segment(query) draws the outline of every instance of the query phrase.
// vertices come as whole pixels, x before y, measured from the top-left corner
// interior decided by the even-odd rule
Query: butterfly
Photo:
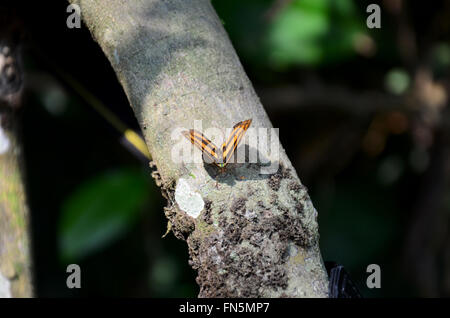
[[[201,133],[193,129],[187,131],[183,131],[182,134],[188,139],[197,147],[218,167],[222,169],[225,168],[241,140],[252,121],[252,119],[247,119],[249,120],[242,121],[234,125],[231,133],[227,140],[223,143],[221,147],[219,148],[215,145],[207,138]]]

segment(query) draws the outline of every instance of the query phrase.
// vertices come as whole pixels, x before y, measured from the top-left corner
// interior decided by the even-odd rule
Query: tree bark
[[[0,298],[9,297],[32,297],[31,258],[29,244],[28,208],[26,202],[25,187],[23,183],[22,149],[18,131],[19,121],[16,110],[20,107],[23,82],[20,51],[21,26],[13,13],[4,8],[0,8],[0,29]]]
[[[0,220],[0,298],[5,297],[32,297],[31,270],[31,258],[29,244],[29,224],[28,220],[29,216],[22,176],[21,161],[21,145],[18,140],[16,127],[17,123],[13,118],[14,123],[10,122],[5,125],[0,125]],[[4,123],[11,120],[4,112],[0,112],[0,120]]]
[[[154,175],[168,201],[165,213],[172,225],[172,231],[179,238],[186,240],[189,250],[191,266],[198,271],[197,282],[200,287],[199,297],[328,297],[328,280],[320,253],[317,214],[306,191],[281,146],[278,157],[270,153],[269,160],[279,164],[279,170],[269,176],[260,174],[261,163],[235,165],[222,174],[216,173],[215,167],[196,163],[179,163],[172,160],[172,147],[182,135],[173,133],[175,127],[193,128],[195,120],[202,120],[203,127],[231,127],[238,122],[252,117],[252,128],[272,128],[271,123],[243,69],[219,18],[208,0],[159,0],[137,1],[103,0],[70,0],[80,6],[83,20],[111,63],[136,115],[157,171]]]

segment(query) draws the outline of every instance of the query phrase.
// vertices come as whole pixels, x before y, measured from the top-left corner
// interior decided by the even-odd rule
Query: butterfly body
[[[187,131],[183,131],[182,134],[194,144],[198,148],[218,167],[223,171],[231,158],[246,131],[249,127],[252,121],[251,119],[247,119],[249,120],[242,121],[233,126],[232,132],[228,138],[219,149],[216,145],[215,145],[207,138],[201,133],[193,129]]]

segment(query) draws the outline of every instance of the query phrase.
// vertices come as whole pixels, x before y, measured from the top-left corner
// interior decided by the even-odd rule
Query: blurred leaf
[[[297,62],[310,64],[319,62],[322,54],[321,46],[318,40],[325,35],[329,27],[329,22],[324,11],[316,10],[312,11],[308,11],[296,6],[291,6],[280,15],[272,27],[269,33],[270,57],[273,63],[282,64]]]
[[[214,0],[213,4],[221,18],[226,21],[225,27],[240,55],[244,56],[250,63],[264,67],[269,64],[274,68],[280,69],[293,65],[317,65],[323,63],[337,62],[352,56],[356,52],[357,40],[368,38],[364,20],[356,8],[352,0],[294,0],[286,5],[276,6],[274,1],[262,0],[249,0],[245,1],[231,0],[224,1]]]
[[[59,228],[60,249],[62,257],[67,260],[79,259],[101,248],[118,237],[130,228],[139,216],[141,209],[148,201],[151,195],[148,176],[142,171],[130,169],[124,169],[105,173],[94,178],[79,186],[66,200],[63,204]]]
[[[293,64],[303,64],[314,65],[337,61],[353,55],[355,51],[355,38],[363,34],[362,23],[352,1],[348,0],[335,1],[329,0],[295,0],[277,15],[268,32],[268,48],[270,61],[277,67],[283,67]]]

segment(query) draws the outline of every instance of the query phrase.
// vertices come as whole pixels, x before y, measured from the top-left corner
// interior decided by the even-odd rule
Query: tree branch
[[[110,0],[82,0],[72,2],[80,5],[83,20],[111,63],[134,111],[157,169],[157,180],[169,202],[165,212],[171,223],[174,234],[187,242],[191,259],[190,265],[198,271],[197,281],[200,286],[200,297],[257,297],[326,297],[328,293],[328,281],[319,250],[317,213],[281,145],[279,157],[269,154],[270,161],[278,163],[280,168],[272,175],[260,175],[261,163],[235,165],[222,175],[218,175],[214,167],[208,165],[179,163],[173,162],[171,152],[175,141],[170,138],[175,127],[193,128],[194,120],[202,120],[203,127],[232,127],[235,123],[248,118],[253,118],[252,127],[272,128],[271,123],[242,67],[227,35],[209,0],[128,1]],[[201,212],[197,218],[195,212]]]
[[[7,10],[2,10],[0,16],[0,159],[0,298],[7,297],[32,297],[31,260],[29,244],[28,209],[26,202],[21,161],[22,147],[18,132],[19,120],[16,112],[20,105],[23,83],[23,77],[20,58],[20,26],[12,13]]]

